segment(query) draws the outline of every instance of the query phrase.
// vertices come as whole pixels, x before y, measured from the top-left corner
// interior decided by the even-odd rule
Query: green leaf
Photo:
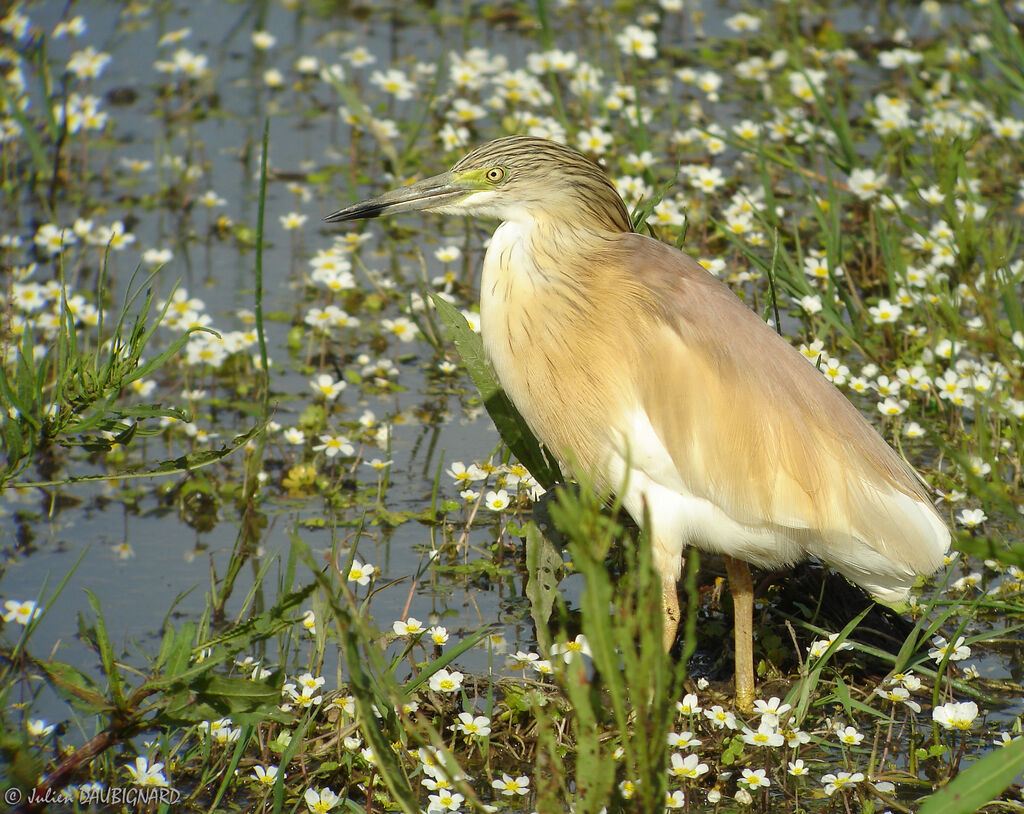
[[[925,799],[918,814],[972,814],[990,801],[996,799],[1024,770],[1024,737],[1018,739],[990,753],[970,766],[939,791]]]
[[[284,723],[293,721],[295,716],[282,713],[278,708],[281,697],[279,673],[260,681],[210,674],[205,674],[177,691],[157,719],[163,724],[195,723],[229,716],[236,724],[255,724],[269,719]]]
[[[481,339],[471,328],[460,312],[443,298],[432,292],[431,297],[437,311],[456,347],[464,364],[480,394],[486,408],[504,442],[518,459],[544,488],[549,488],[561,480],[559,468],[549,453],[543,449],[519,412],[503,390],[485,356]]]
[[[72,665],[56,661],[47,661],[36,664],[46,675],[53,689],[64,699],[80,710],[93,715],[112,711],[112,707],[103,694],[99,692],[91,679]]]
[[[112,703],[120,710],[126,710],[121,677],[117,668],[115,655],[106,628],[98,598],[89,590],[85,589],[89,603],[96,616],[96,621],[94,631],[97,645],[107,680]]]
[[[556,547],[540,530],[535,522],[531,521],[526,526],[526,564],[528,579],[525,592],[530,601],[531,613],[537,633],[538,643],[542,652],[549,652],[551,645],[551,638],[548,626],[555,599],[558,595],[558,585],[564,570],[561,552]]]
[[[192,452],[176,458],[163,461],[147,469],[130,469],[117,472],[92,475],[67,477],[59,480],[28,482],[18,482],[11,485],[17,488],[51,486],[93,481],[124,480],[163,476],[191,472],[218,462],[231,454],[265,429],[265,424],[260,423],[241,435],[236,436],[230,443],[222,445],[219,449],[209,449]]]

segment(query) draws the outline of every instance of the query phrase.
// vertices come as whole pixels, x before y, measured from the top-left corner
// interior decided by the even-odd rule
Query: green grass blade
[[[918,814],[973,814],[988,802],[997,798],[1024,770],[1024,738],[1018,738],[1007,745],[997,749],[971,765],[938,792],[926,798]]]

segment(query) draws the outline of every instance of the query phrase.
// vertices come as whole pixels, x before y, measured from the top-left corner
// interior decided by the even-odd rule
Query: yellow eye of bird
[[[485,174],[486,180],[492,183],[497,183],[503,180],[505,176],[505,173],[503,169],[499,167],[495,167],[488,170]]]

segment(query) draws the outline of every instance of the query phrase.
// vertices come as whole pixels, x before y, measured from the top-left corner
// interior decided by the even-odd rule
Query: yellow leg
[[[737,710],[745,714],[752,713],[754,698],[753,641],[753,587],[749,568],[744,561],[723,555],[726,567],[734,609],[735,660],[735,685]]]
[[[677,591],[677,584],[674,578],[663,579],[662,605],[663,609],[663,645],[666,652],[670,650],[675,641],[680,615]]]

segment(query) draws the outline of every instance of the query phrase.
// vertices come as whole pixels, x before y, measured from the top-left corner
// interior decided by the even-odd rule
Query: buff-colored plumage
[[[485,256],[481,288],[481,321],[484,346],[503,387],[540,440],[568,463],[622,496],[623,504],[638,521],[647,506],[652,526],[655,562],[663,576],[667,645],[675,633],[678,611],[675,589],[686,544],[725,555],[731,581],[749,594],[749,576],[731,557],[772,568],[816,556],[885,601],[904,598],[916,576],[940,567],[951,538],[916,477],[843,395],[727,288],[683,252],[632,231],[625,206],[602,171],[573,149],[529,137],[511,137],[486,144],[467,155],[449,172],[335,213],[327,220],[343,220],[417,209],[476,214],[501,220]],[[752,703],[752,673],[738,692],[745,707]],[[738,628],[737,682],[742,671]]]

